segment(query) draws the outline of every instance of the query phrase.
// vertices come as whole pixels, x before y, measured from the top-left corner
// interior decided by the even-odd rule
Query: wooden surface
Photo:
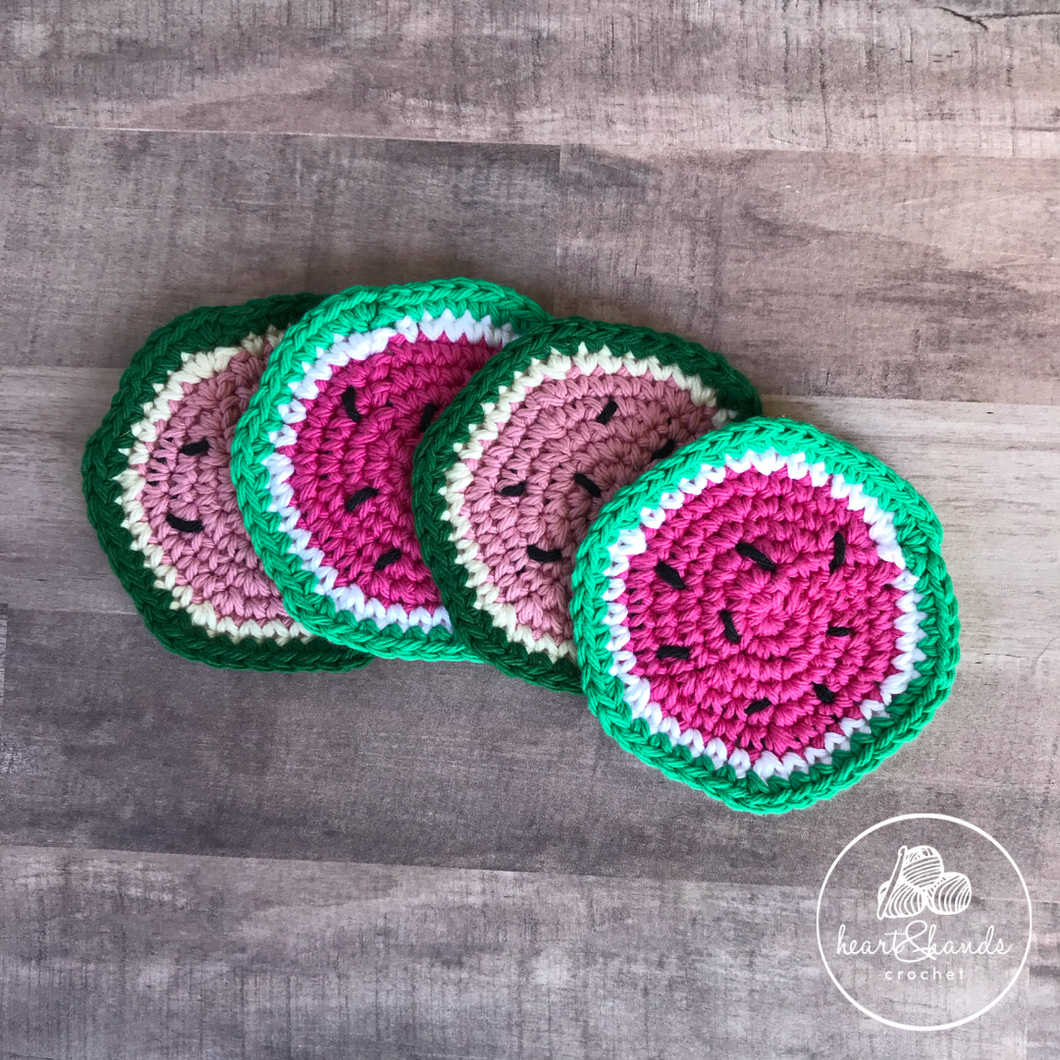
[[[0,1060],[206,1058],[777,1057],[1050,1060],[1060,1054],[1060,6],[1028,3],[704,3],[398,4],[16,0],[0,22],[0,1023]],[[198,303],[458,274],[514,284],[552,310],[669,328],[720,349],[767,394],[767,411],[809,420],[877,454],[913,482],[939,511],[964,624],[962,665],[952,699],[920,738],[836,800],[773,820],[738,815],[646,769],[605,738],[580,699],[535,690],[482,666],[378,662],[351,676],[218,673],[167,654],[147,635],[94,540],[79,493],[79,457],[132,353],[151,329]],[[1015,991],[986,1016],[954,1031],[911,1038],[858,1014],[828,982],[815,947],[814,896],[832,859],[866,825],[915,810],[964,816],[1003,840],[1023,870],[1035,902],[1035,947]]]

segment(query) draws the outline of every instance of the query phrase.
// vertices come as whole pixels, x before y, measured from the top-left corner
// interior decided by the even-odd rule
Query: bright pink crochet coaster
[[[549,318],[536,304],[515,292],[484,281],[458,279],[385,288],[356,287],[326,300],[287,333],[271,358],[254,401],[239,425],[233,449],[233,471],[246,524],[267,571],[279,586],[288,609],[304,626],[338,643],[386,656],[415,659],[471,658],[455,638],[439,592],[422,558],[413,525],[410,484],[414,450],[428,427],[479,368],[511,340]]]
[[[805,424],[758,418],[703,437],[643,476],[604,508],[578,553],[572,611],[585,692],[605,728],[622,746],[668,774],[740,808],[770,813],[806,805],[851,784],[923,727],[950,689],[958,657],[956,602],[939,548],[943,531],[931,509],[912,487],[878,460]]]

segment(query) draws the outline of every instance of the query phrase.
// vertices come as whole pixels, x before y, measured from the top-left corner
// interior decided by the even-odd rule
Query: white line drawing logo
[[[937,915],[956,915],[966,911],[971,901],[972,893],[970,879],[961,872],[945,871],[942,857],[934,847],[924,845],[909,847],[902,845],[899,850],[891,876],[880,884],[877,894],[877,919],[906,919],[920,915],[925,909]]]
[[[986,831],[960,818],[934,813],[912,813],[890,818],[865,829],[842,849],[827,871],[817,898],[816,924],[818,949],[829,978],[845,999],[864,1014],[891,1028],[909,1031],[945,1031],[977,1019],[1007,996],[1024,973],[1032,942],[1032,903],[1022,872],[1007,850]]]

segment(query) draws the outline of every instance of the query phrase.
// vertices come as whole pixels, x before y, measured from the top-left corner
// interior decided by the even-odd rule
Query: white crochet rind
[[[682,480],[677,491],[662,495],[657,509],[642,508],[638,528],[621,531],[609,549],[608,586],[600,598],[608,605],[602,622],[611,632],[607,648],[613,658],[610,672],[625,685],[623,696],[633,719],[644,718],[651,733],[665,732],[674,746],[686,746],[693,758],[705,755],[717,770],[729,764],[740,779],[752,770],[764,780],[772,776],[787,778],[796,770],[806,772],[816,763],[830,763],[835,750],[849,751],[853,732],[871,733],[871,719],[886,716],[886,708],[919,674],[914,665],[927,658],[917,645],[925,634],[920,624],[926,615],[917,609],[922,597],[914,590],[918,579],[909,571],[894,530],[894,516],[860,485],[848,482],[841,473],[830,474],[823,463],[808,464],[803,453],[783,457],[771,448],[763,452],[749,450],[739,457],[727,456],[723,467],[703,464],[695,478]],[[682,729],[676,719],[663,716],[660,705],[652,700],[650,680],[635,673],[636,656],[626,649],[631,635],[625,623],[629,613],[619,600],[627,588],[623,575],[629,570],[629,557],[648,550],[644,528],[656,529],[664,523],[668,512],[680,509],[687,498],[699,495],[708,485],[722,482],[728,469],[741,473],[753,467],[766,476],[784,468],[793,480],[808,476],[813,487],[830,486],[831,495],[862,515],[880,558],[894,564],[901,571],[892,584],[903,592],[897,603],[902,613],[896,620],[896,654],[891,661],[897,672],[882,681],[880,701],[867,699],[860,704],[863,719],[845,718],[839,723],[843,733],[825,733],[822,747],[809,746],[802,755],[792,751],[779,758],[767,750],[752,764],[746,751],[737,747],[730,750],[719,737],[705,741],[698,729]]]
[[[309,641],[313,636],[293,619],[277,619],[261,624],[254,620],[237,621],[230,617],[219,618],[209,600],[194,603],[194,591],[175,567],[165,562],[163,549],[154,541],[140,497],[144,485],[149,454],[147,446],[157,440],[159,423],[168,422],[178,404],[185,398],[185,385],[195,385],[225,370],[235,355],[245,350],[255,357],[263,357],[266,343],[275,348],[284,332],[271,327],[262,335],[250,335],[237,346],[181,354],[181,366],[169,374],[164,382],[153,384],[156,397],[143,405],[144,417],[132,426],[133,446],[119,451],[127,457],[127,467],[114,478],[122,488],[115,502],[123,509],[122,525],[132,536],[131,548],[144,554],[144,566],[154,574],[154,587],[168,592],[172,598],[171,609],[186,611],[194,624],[213,636],[225,635],[236,642],[249,638],[259,641],[270,640],[282,645],[294,640]]]
[[[377,598],[367,597],[357,584],[335,587],[340,572],[324,562],[324,553],[312,545],[309,532],[297,526],[302,517],[288,481],[295,470],[291,456],[281,451],[295,445],[298,437],[292,426],[306,419],[306,404],[319,396],[319,384],[331,378],[333,372],[351,362],[385,352],[392,338],[403,336],[411,343],[422,337],[435,342],[444,335],[452,342],[464,338],[471,342],[501,348],[517,336],[511,324],[494,325],[489,314],[477,320],[469,311],[458,318],[448,308],[437,318],[426,313],[417,320],[407,315],[390,326],[344,336],[336,335],[330,348],[317,348],[315,362],[303,362],[301,377],[288,383],[293,399],[275,406],[284,426],[268,435],[273,450],[261,461],[269,473],[267,488],[271,498],[268,511],[280,514],[279,529],[290,541],[289,553],[301,559],[301,569],[313,575],[313,592],[330,598],[337,612],[348,612],[357,621],[373,620],[379,629],[396,625],[403,633],[414,627],[426,632],[440,626],[451,633],[452,625],[445,607],[407,609],[397,604],[386,606]]]
[[[471,429],[466,442],[454,446],[456,460],[446,471],[445,484],[439,492],[446,502],[441,518],[453,526],[451,537],[457,553],[457,562],[467,570],[466,586],[475,590],[475,606],[489,615],[494,626],[502,630],[509,640],[535,652],[541,652],[554,662],[564,658],[574,661],[576,657],[574,641],[570,638],[558,643],[550,635],[536,636],[530,627],[519,622],[513,606],[499,599],[489,566],[478,558],[479,549],[471,523],[463,513],[465,490],[474,477],[468,461],[480,459],[488,445],[495,440],[516,409],[526,398],[529,392],[545,381],[565,378],[574,366],[586,375],[599,368],[609,375],[623,369],[638,377],[648,373],[656,380],[669,381],[688,394],[693,405],[710,408],[716,404],[718,394],[698,377],[685,374],[676,366],[664,364],[655,357],[636,357],[629,353],[616,357],[606,345],[591,353],[583,342],[574,356],[567,355],[553,348],[549,357],[534,361],[514,377],[494,401],[482,405],[483,419]],[[719,409],[713,418],[714,427],[720,427],[736,417],[730,409]]]

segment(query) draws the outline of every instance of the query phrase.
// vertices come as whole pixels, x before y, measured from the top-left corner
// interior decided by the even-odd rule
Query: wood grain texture
[[[765,393],[1047,403],[1060,403],[1060,263],[1055,236],[1060,207],[1060,172],[1054,162],[876,157],[827,153],[627,154],[571,146],[562,161],[563,207],[554,311],[636,323],[691,336],[730,357]]]
[[[1055,5],[1034,0],[967,0],[947,6],[904,0],[732,3],[721,0],[656,4],[625,0],[420,5],[388,0],[315,0],[299,5],[230,4],[221,0],[18,0],[4,19],[0,86],[10,118],[34,123],[131,128],[274,131],[450,140],[641,145],[734,150],[767,148],[1049,157],[1060,156],[1060,123],[1053,75],[1060,57],[1060,20]]]
[[[99,426],[119,385],[120,369],[63,369],[7,367],[0,363],[0,420],[7,423],[6,443],[0,447],[0,495],[7,499],[0,507],[0,568],[1,604],[132,613],[135,606],[111,572],[88,520],[81,485],[80,463],[88,437]],[[33,525],[44,514],[44,523]]]
[[[269,294],[310,290],[325,293],[357,283],[380,284],[467,274],[511,284],[550,307],[555,258],[559,152],[550,148],[340,140],[327,138],[7,129],[0,133],[0,224],[5,248],[0,260],[2,363],[123,368],[150,332],[178,314],[203,304],[235,303]]]
[[[194,305],[239,301],[262,294],[469,273],[513,284],[556,312],[645,324],[687,335],[724,352],[766,393],[1060,404],[1060,261],[1052,238],[1060,203],[1056,163],[1035,161],[885,159],[813,153],[692,154],[681,160],[564,149],[423,144],[309,138],[10,129],[0,136],[0,218],[8,249],[0,263],[0,323],[8,336],[0,362],[121,368],[151,330]]]
[[[846,793],[809,810],[766,820],[735,813],[628,757],[603,735],[581,698],[539,691],[472,664],[404,664],[381,660],[345,679],[323,675],[278,676],[209,672],[163,652],[134,617],[13,612],[9,614],[6,704],[0,759],[0,842],[261,857],[319,859],[723,882],[792,883],[811,865],[825,867],[866,824],[905,812],[942,812],[971,820],[1004,840],[1041,897],[1060,895],[1057,809],[1056,670],[1044,678],[1033,665],[968,653],[952,699],[920,737]]]
[[[23,849],[0,851],[0,898],[8,914],[0,924],[0,1010],[7,1056],[77,1056],[86,1060],[152,1060],[163,1057],[392,1058],[424,1057],[717,1058],[737,1056],[890,1058],[908,1053],[909,1036],[856,1014],[827,979],[817,955],[814,925],[815,888],[623,881],[556,874],[521,874]],[[1024,973],[1011,995],[979,1020],[948,1032],[916,1036],[916,1056],[928,1060],[1034,1060],[1026,1042],[1048,1034],[1049,1013],[1036,1003],[1035,978]],[[1056,922],[1056,909],[1040,903],[1043,917]]]
[[[1027,1060],[1051,1060],[1060,1054],[1060,928],[1060,904],[1039,902],[1034,907],[1034,940],[1029,967],[1027,1027]]]

